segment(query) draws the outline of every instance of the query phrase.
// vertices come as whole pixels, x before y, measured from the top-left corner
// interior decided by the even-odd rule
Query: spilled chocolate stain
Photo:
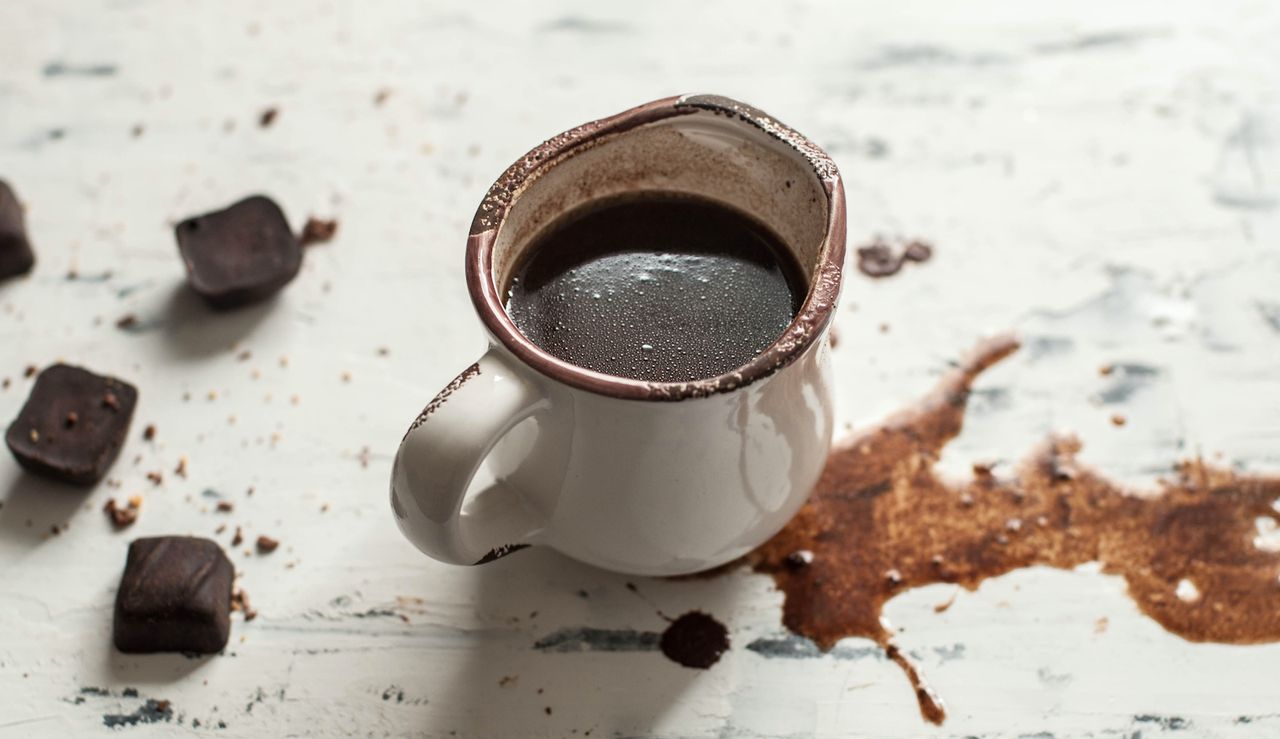
[[[967,397],[977,375],[1018,348],[1013,337],[999,337],[981,345],[918,404],[836,445],[810,501],[786,528],[749,557],[756,570],[771,574],[785,595],[784,625],[828,651],[845,636],[873,639],[905,671],[917,693],[922,715],[935,724],[945,720],[945,708],[897,646],[881,614],[884,603],[902,590],[934,583],[956,583],[972,591],[985,579],[1036,564],[1068,569],[1095,560],[1105,572],[1123,576],[1138,607],[1168,630],[1188,640],[1246,644],[1280,640],[1280,553],[1255,546],[1257,518],[1280,522],[1280,478],[1242,475],[1197,461],[1181,463],[1155,494],[1126,490],[1075,461],[1080,442],[1068,437],[1051,437],[1019,465],[1010,480],[997,479],[986,467],[975,465],[973,478],[964,482],[943,481],[933,469],[944,446],[961,431]]]
[[[696,610],[685,613],[673,621],[662,634],[658,645],[664,655],[682,666],[699,669],[708,669],[717,662],[730,645],[727,628],[719,621],[708,614]]]

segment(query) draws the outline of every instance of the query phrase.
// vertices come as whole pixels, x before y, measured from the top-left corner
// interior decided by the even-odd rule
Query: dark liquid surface
[[[709,201],[676,195],[647,194],[598,204],[554,227],[532,244],[507,290],[507,310],[520,332],[544,350],[570,363],[607,374],[657,382],[677,382],[714,377],[746,364],[776,340],[793,319],[806,293],[798,265],[770,231],[738,212]]]

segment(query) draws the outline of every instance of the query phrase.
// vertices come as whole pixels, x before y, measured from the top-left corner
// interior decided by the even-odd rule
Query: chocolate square
[[[225,648],[229,635],[233,566],[219,546],[211,540],[194,537],[168,536],[136,539],[130,546],[115,604],[113,642],[119,651],[129,653],[176,652],[215,653]]]
[[[250,196],[222,210],[189,218],[176,225],[175,232],[180,252],[187,270],[190,286],[216,309],[232,308],[262,300],[274,294],[295,277],[301,266],[302,250],[280,207],[266,196]]]
[[[29,272],[34,264],[34,257],[25,229],[25,221],[22,207],[9,185],[0,179],[0,280]]]
[[[79,367],[57,364],[44,369],[37,378],[28,398],[17,417],[8,427],[5,442],[19,463],[31,472],[72,483],[90,485],[99,481],[117,457],[124,443],[139,394],[135,387],[117,378],[98,375]]]

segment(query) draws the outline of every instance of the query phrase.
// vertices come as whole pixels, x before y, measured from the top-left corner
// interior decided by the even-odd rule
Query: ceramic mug
[[[838,170],[827,155],[800,134],[753,107],[720,96],[692,95],[662,99],[574,128],[543,143],[511,166],[489,190],[472,221],[466,252],[466,278],[472,301],[491,339],[487,353],[448,384],[415,419],[399,447],[392,471],[391,504],[400,529],[418,548],[438,561],[468,565],[486,563],[529,545],[547,545],[573,558],[614,571],[647,575],[676,575],[709,569],[740,557],[775,534],[807,499],[827,456],[833,427],[828,330],[840,291],[845,242],[845,202]],[[524,250],[561,215],[598,199],[646,191],[686,193],[729,204],[771,227],[803,268],[809,287],[799,314],[773,344],[746,364],[723,375],[691,382],[657,383],[602,374],[560,360],[523,337],[504,309],[503,292]],[[469,494],[472,478],[487,459],[496,483]]]

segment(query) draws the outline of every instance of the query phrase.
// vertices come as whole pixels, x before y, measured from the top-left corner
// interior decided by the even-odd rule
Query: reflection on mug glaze
[[[1190,641],[1247,644],[1280,640],[1280,547],[1270,546],[1264,534],[1280,522],[1280,478],[1244,475],[1197,461],[1182,462],[1154,495],[1127,490],[1076,462],[1081,443],[1070,437],[1051,437],[1020,464],[1011,480],[997,479],[986,466],[975,465],[972,480],[946,482],[933,470],[944,446],[961,431],[967,397],[977,375],[1018,348],[1016,339],[1002,336],[982,344],[918,404],[836,445],[810,501],[783,531],[749,556],[756,570],[771,574],[785,595],[784,626],[829,650],[843,637],[872,638],[909,675],[925,719],[941,724],[946,709],[895,644],[881,613],[885,602],[903,590],[934,583],[955,583],[973,591],[984,579],[1036,564],[1067,569],[1096,560],[1105,572],[1123,576],[1138,607],[1168,630]]]

